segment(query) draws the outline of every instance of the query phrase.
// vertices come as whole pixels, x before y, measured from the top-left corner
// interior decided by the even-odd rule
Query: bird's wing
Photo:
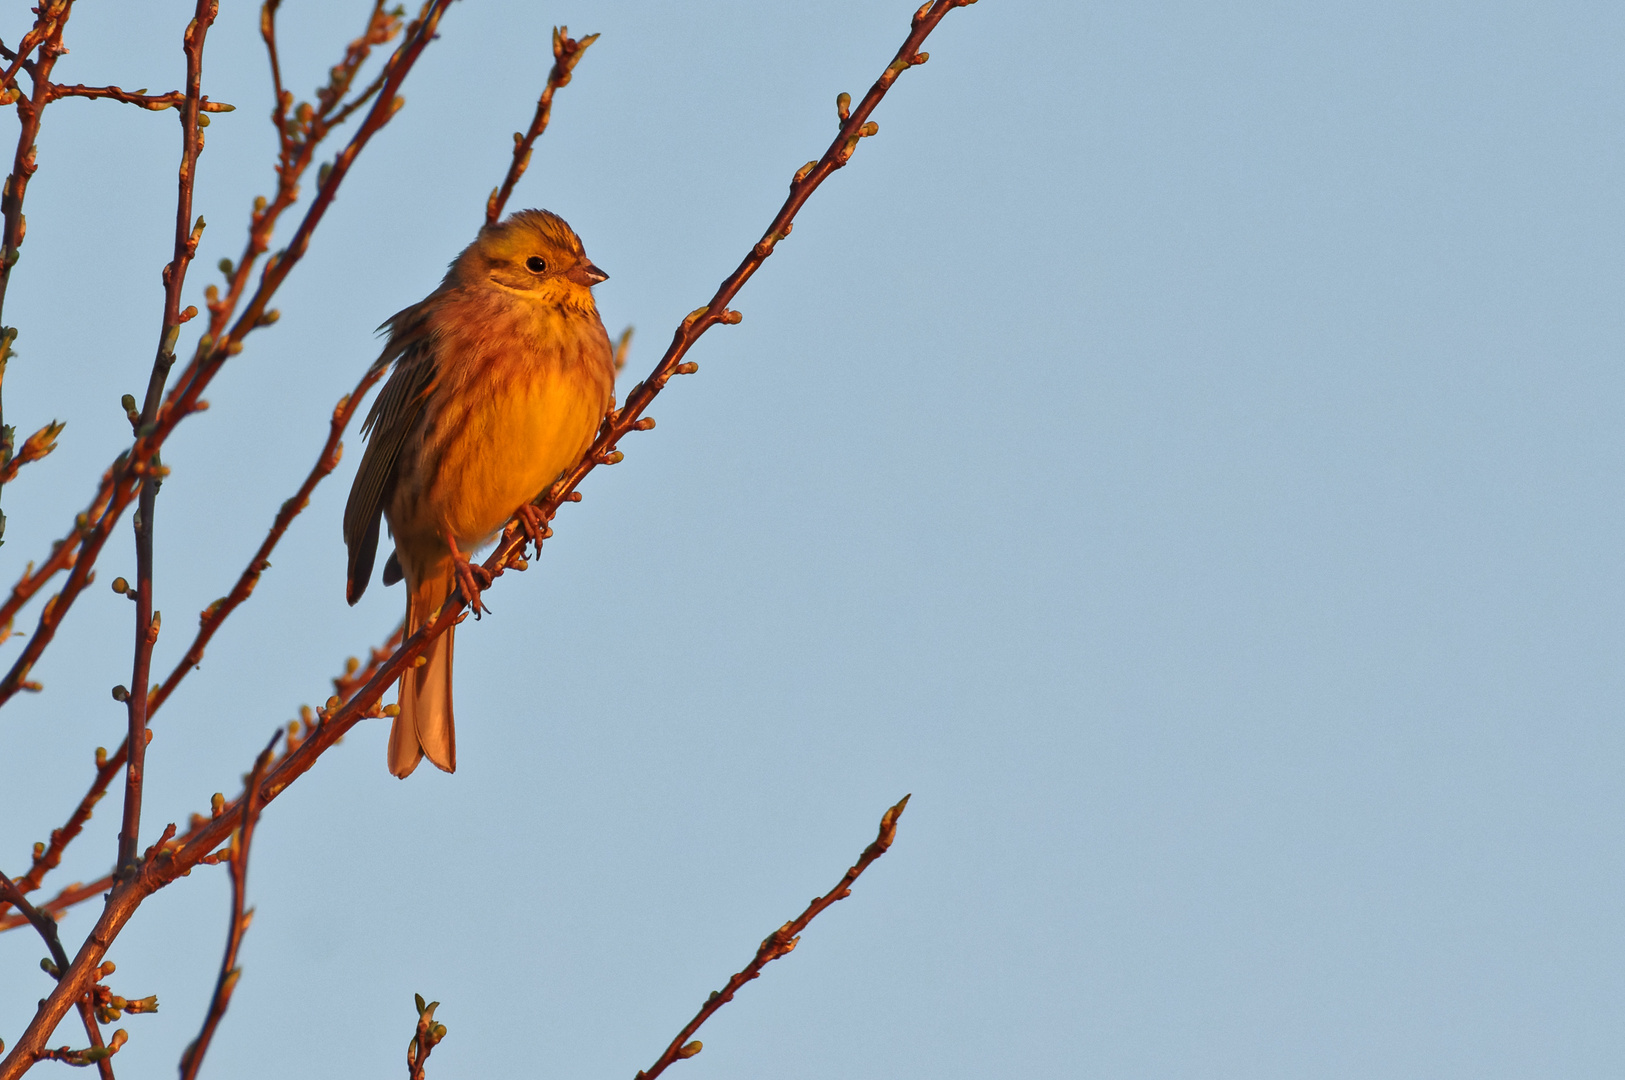
[[[413,308],[390,320],[395,332],[376,364],[395,362],[395,369],[374,403],[361,429],[368,443],[351,490],[344,517],[344,535],[349,555],[347,602],[354,605],[366,589],[375,558],[383,509],[393,486],[400,449],[416,423],[437,374],[433,334],[423,320],[404,321]]]

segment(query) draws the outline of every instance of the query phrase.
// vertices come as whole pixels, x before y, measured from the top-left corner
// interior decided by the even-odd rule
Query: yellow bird
[[[547,211],[524,210],[485,228],[455,260],[436,291],[388,320],[389,339],[375,366],[396,365],[361,429],[370,437],[345,509],[344,536],[348,551],[347,601],[354,605],[366,588],[376,554],[381,516],[387,519],[395,548],[382,573],[384,585],[407,581],[407,634],[431,620],[456,584],[477,613],[490,576],[468,558],[586,451],[613,399],[613,352],[590,289],[608,277],[586,257],[580,240],[563,219]],[[425,663],[402,676],[387,757],[392,774],[407,777],[425,754],[442,771],[456,769],[452,690],[453,631],[449,629],[427,650]]]

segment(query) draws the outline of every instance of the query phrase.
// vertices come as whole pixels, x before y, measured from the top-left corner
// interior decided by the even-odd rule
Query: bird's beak
[[[595,265],[589,262],[572,268],[563,276],[580,285],[590,287],[606,280],[609,276]]]

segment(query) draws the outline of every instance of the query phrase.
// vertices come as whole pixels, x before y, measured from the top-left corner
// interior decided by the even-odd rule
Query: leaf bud
[[[677,1052],[677,1057],[681,1059],[687,1059],[696,1056],[703,1048],[703,1043],[698,1040],[694,1040],[681,1047]]]
[[[849,93],[845,92],[841,92],[837,97],[837,106],[838,116],[841,122],[845,122],[849,118],[851,97]]]

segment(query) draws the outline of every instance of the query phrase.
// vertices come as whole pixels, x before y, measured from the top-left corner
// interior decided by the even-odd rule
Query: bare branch
[[[569,85],[574,67],[586,50],[601,35],[593,34],[577,41],[568,37],[567,26],[554,27],[552,38],[552,48],[555,59],[529,129],[524,135],[515,132],[512,162],[501,186],[493,190],[487,202],[486,223],[493,224],[498,220],[515,186],[528,167],[534,143],[545,130],[549,122],[553,97],[557,89]]]
[[[92,99],[107,99],[134,105],[152,111],[183,107],[187,102],[187,96],[184,92],[176,91],[158,95],[149,95],[144,90],[126,91],[116,86],[93,87],[80,84],[53,84],[48,84],[46,98],[51,101],[69,97]],[[199,103],[200,111],[207,113],[232,112],[236,107],[225,103],[209,101],[205,96]]]
[[[895,837],[896,823],[911,797],[906,795],[883,815],[876,840],[867,847],[858,860],[829,892],[813,900],[800,916],[786,923],[763,940],[753,960],[742,970],[733,975],[720,991],[713,992],[695,1016],[672,1041],[650,1069],[637,1072],[637,1080],[653,1080],[675,1061],[692,1057],[701,1051],[702,1043],[691,1040],[701,1025],[716,1011],[729,1002],[743,985],[757,978],[766,964],[792,951],[799,942],[799,936],[811,921],[826,908],[850,895],[850,887],[869,866],[889,849]]]

